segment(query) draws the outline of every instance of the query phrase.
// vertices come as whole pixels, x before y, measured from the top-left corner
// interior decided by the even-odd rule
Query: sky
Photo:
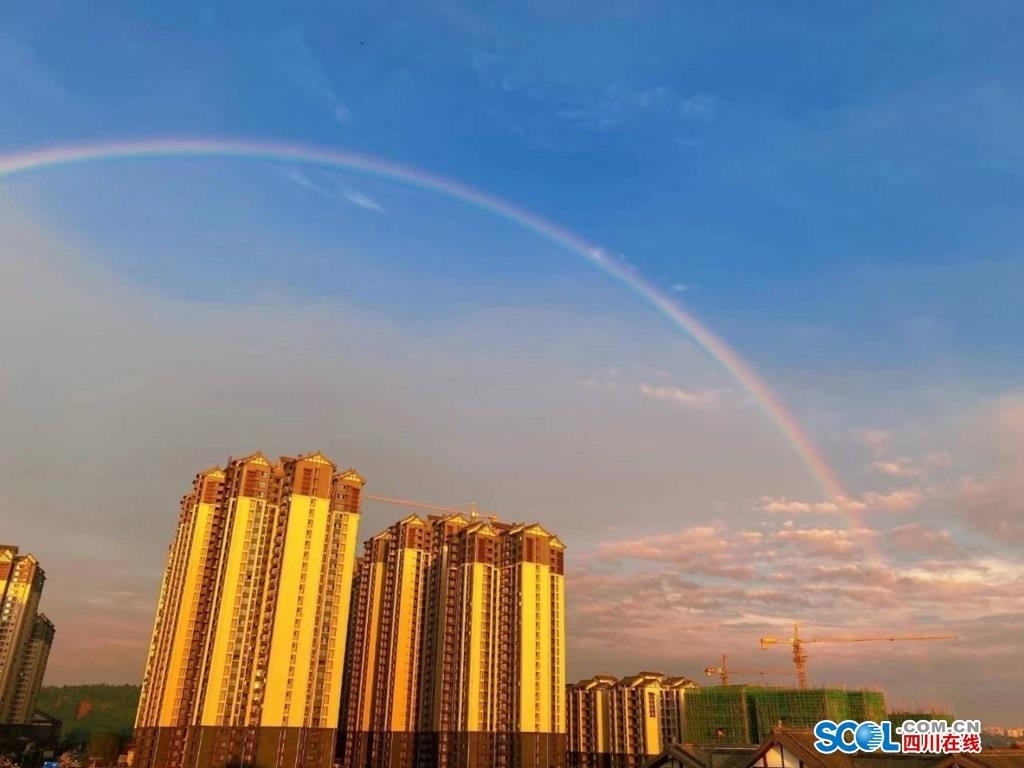
[[[319,450],[368,477],[368,492],[457,507],[471,502],[506,519],[542,522],[568,544],[569,677],[655,670],[711,682],[702,672],[722,656],[747,671],[789,669],[786,645],[762,651],[761,636],[788,638],[795,621],[804,637],[955,634],[955,641],[808,644],[810,682],[883,688],[892,706],[940,707],[993,724],[1023,726],[1024,552],[1024,257],[1024,61],[1020,4],[880,3],[713,4],[588,2],[158,3],[94,6],[8,0],[0,30],[0,160],[51,147],[175,138],[276,142],[362,155],[468,186],[597,246],[654,292],[643,296],[553,239],[463,200],[355,169],[252,157],[152,157],[63,164],[0,177],[0,537],[38,555],[48,576],[42,607],[58,627],[47,683],[139,682],[178,503],[198,469],[259,449],[272,456]],[[655,294],[685,310],[733,349],[773,392],[843,485],[827,490],[761,399],[650,301]],[[406,512],[368,501],[359,533],[367,538]]]

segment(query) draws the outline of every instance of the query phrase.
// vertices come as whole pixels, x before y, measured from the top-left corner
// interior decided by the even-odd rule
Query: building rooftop
[[[777,728],[758,746],[725,747],[685,744],[673,745],[646,764],[643,768],[758,768],[765,764],[774,765],[770,752],[780,750],[799,760],[799,768],[1024,768],[1024,750],[1010,748],[985,750],[980,754],[926,755],[871,753],[858,752],[850,755],[839,753],[828,755],[819,753],[814,746],[815,738],[810,729]]]

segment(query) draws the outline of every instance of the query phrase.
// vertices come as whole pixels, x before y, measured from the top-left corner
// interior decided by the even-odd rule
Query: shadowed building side
[[[177,534],[168,559],[136,722],[136,765],[157,768],[220,768],[227,765],[288,766],[292,768],[329,768],[333,761],[355,551],[363,479],[353,469],[341,473],[329,459],[318,453],[271,462],[258,453],[200,473],[182,504]]]
[[[55,634],[54,624],[44,614],[37,614],[33,622],[27,648],[22,661],[14,696],[12,703],[11,721],[17,723],[31,723],[35,714],[36,703],[38,699]]]

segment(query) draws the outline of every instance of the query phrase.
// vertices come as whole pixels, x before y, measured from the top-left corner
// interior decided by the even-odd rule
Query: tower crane
[[[777,644],[788,644],[792,646],[793,659],[798,682],[798,687],[802,690],[807,688],[806,666],[807,662],[807,655],[803,645],[810,643],[835,643],[917,641],[952,640],[957,638],[951,635],[884,635],[860,637],[834,636],[829,636],[810,638],[801,638],[799,634],[799,624],[794,624],[793,635],[790,639],[781,640],[771,637],[762,637],[760,641],[762,650]]]
[[[466,509],[436,505],[417,501],[376,495],[364,495],[364,499],[378,502],[451,514],[464,514],[468,513],[471,518],[475,519],[480,516],[475,503],[470,503]],[[488,519],[495,516],[487,515]]]
[[[704,671],[707,676],[720,675],[720,680],[722,685],[729,685],[729,674],[744,674],[751,675],[756,674],[763,677],[768,676],[788,676],[794,673],[788,670],[755,670],[728,668],[726,653],[721,656],[721,666],[715,667],[706,667]]]

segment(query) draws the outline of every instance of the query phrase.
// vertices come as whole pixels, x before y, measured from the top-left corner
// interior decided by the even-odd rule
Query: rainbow
[[[67,165],[128,159],[219,157],[294,163],[339,169],[386,179],[439,194],[484,211],[518,226],[584,259],[643,299],[676,326],[690,336],[759,403],[815,479],[828,500],[847,498],[842,485],[820,452],[779,398],[736,352],[666,294],[601,248],[562,228],[506,201],[447,178],[366,155],[287,143],[226,139],[161,138],[51,147],[0,156],[0,178]],[[854,511],[847,514],[853,527],[862,527]]]

